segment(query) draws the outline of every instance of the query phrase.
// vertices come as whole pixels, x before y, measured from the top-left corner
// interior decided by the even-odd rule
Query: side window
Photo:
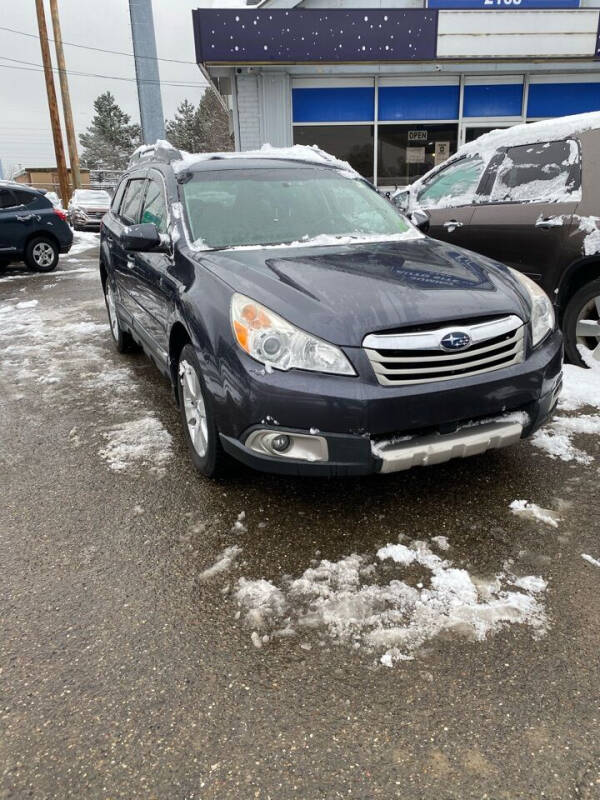
[[[124,193],[125,188],[127,184],[127,180],[123,180],[119,185],[116,191],[111,204],[111,209],[113,213],[118,214],[119,207]]]
[[[134,179],[130,180],[125,191],[120,211],[120,217],[125,224],[134,224],[139,221],[140,209],[143,196],[143,192],[145,184],[145,178],[140,179]]]
[[[151,178],[149,181],[140,222],[145,223],[151,222],[155,224],[161,233],[166,232],[167,226],[167,212],[162,182],[158,179]]]
[[[25,191],[14,189],[13,194],[15,197],[17,205],[27,205],[39,199],[39,195],[34,194]]]
[[[474,202],[474,197],[484,169],[484,163],[478,155],[468,158],[463,158],[441,170],[426,184],[417,197],[418,203],[424,207],[436,207],[440,208],[464,205],[469,205]]]
[[[580,189],[579,149],[576,142],[562,140],[508,148],[503,161],[498,169],[495,182],[491,192],[491,202],[556,202],[573,200],[572,194]]]
[[[12,192],[6,189],[0,189],[0,209],[4,209],[16,206],[16,202],[12,193]]]

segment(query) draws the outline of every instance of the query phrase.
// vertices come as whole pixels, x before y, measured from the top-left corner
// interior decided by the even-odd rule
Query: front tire
[[[105,302],[107,310],[112,339],[118,352],[123,353],[129,352],[135,348],[135,344],[133,339],[129,333],[122,328],[117,311],[114,290],[108,278],[107,278],[104,285],[104,290]]]
[[[578,345],[584,346],[592,352],[592,357],[600,362],[600,279],[590,282],[577,291],[570,300],[566,308],[563,320],[563,331],[565,338],[565,348],[569,361],[582,367],[586,366],[578,349]]]
[[[212,406],[212,401],[206,389],[199,361],[192,345],[188,344],[182,349],[178,366],[177,386],[180,411],[184,434],[194,465],[199,472],[208,477],[218,477],[226,471],[228,460],[222,448]]]
[[[37,236],[30,240],[26,247],[24,258],[26,264],[30,270],[41,272],[49,272],[55,269],[58,263],[59,257],[59,249],[56,243],[52,240],[43,236]]]

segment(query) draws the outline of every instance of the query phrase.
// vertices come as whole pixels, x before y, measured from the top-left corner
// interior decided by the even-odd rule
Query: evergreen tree
[[[198,109],[198,113],[204,133],[205,152],[233,151],[233,141],[229,129],[229,115],[223,108],[214,91],[207,89],[203,96]]]
[[[192,103],[185,99],[179,106],[173,120],[166,121],[165,127],[167,139],[174,147],[190,152],[202,152],[204,141],[204,135],[198,111]]]
[[[86,132],[80,135],[80,143],[83,149],[81,159],[86,166],[92,169],[101,161],[105,168],[118,170],[126,167],[130,156],[134,149],[140,144],[141,136],[139,125],[130,124],[130,116],[121,110],[109,90],[99,96],[94,103],[95,114],[91,123]]]
[[[173,120],[167,120],[166,125],[166,134],[169,141],[173,146],[188,152],[206,152],[229,151],[233,149],[232,137],[229,132],[229,117],[212,90],[207,88],[197,108],[186,99],[179,106]]]

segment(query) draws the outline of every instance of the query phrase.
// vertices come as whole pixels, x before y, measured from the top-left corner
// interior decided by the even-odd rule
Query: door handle
[[[557,216],[545,218],[541,216],[536,220],[535,227],[546,229],[561,227],[564,225],[564,218],[561,216]]]
[[[457,220],[450,220],[443,223],[443,227],[450,231],[455,229],[456,228],[463,227],[464,223],[461,222]]]
[[[130,269],[134,269],[135,267],[135,261],[134,257],[130,256],[128,256],[126,260],[127,268]]]
[[[36,215],[30,214],[28,215],[17,215],[16,219],[20,222],[28,222],[34,219]]]

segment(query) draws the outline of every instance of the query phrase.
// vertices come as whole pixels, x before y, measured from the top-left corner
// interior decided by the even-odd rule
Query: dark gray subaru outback
[[[549,299],[533,281],[496,262],[424,236],[348,166],[312,148],[188,156],[162,143],[138,151],[121,181],[101,232],[100,267],[112,335],[120,352],[137,342],[172,382],[193,462],[204,475],[216,475],[231,456],[257,469],[291,474],[342,475],[391,472],[509,445],[534,432],[552,413],[561,387],[562,343]]]

